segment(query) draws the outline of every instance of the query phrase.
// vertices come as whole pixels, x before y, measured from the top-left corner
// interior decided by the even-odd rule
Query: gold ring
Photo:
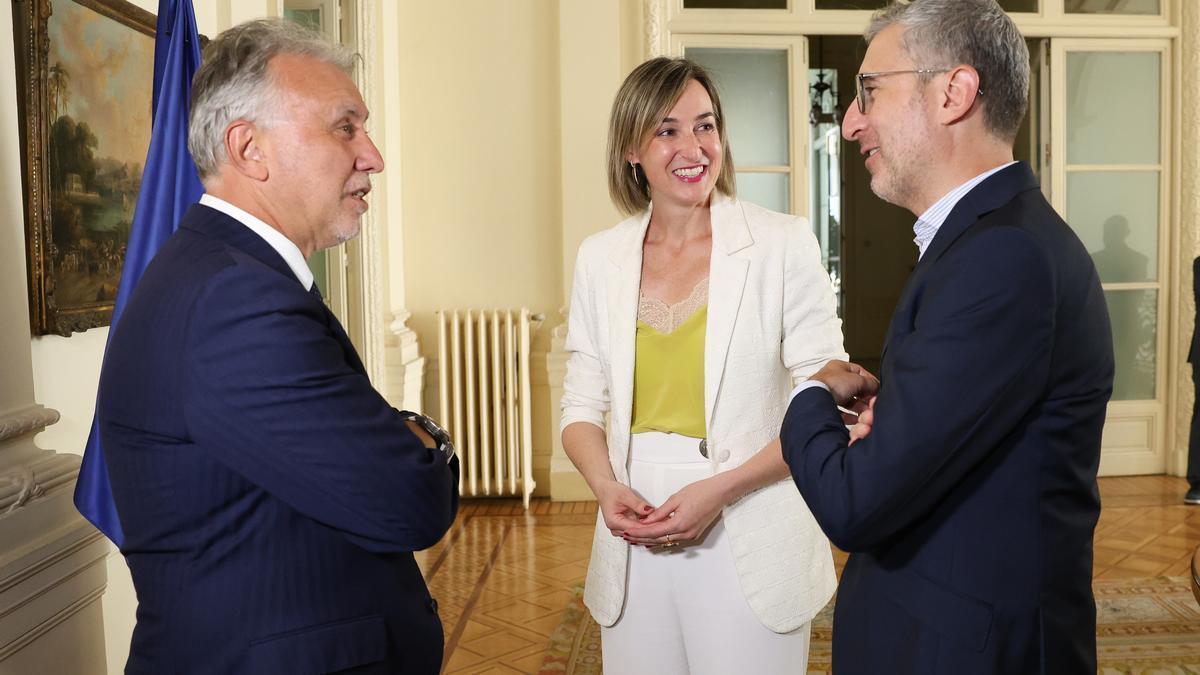
[[[671,535],[666,533],[665,537],[666,541],[665,545],[670,546],[671,544]]]

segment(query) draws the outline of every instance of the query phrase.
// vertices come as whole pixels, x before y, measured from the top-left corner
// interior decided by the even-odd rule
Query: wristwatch
[[[431,436],[437,443],[437,450],[443,454],[447,464],[455,457],[455,450],[448,432],[428,416],[409,411],[400,411],[401,419],[405,421],[413,421]]]

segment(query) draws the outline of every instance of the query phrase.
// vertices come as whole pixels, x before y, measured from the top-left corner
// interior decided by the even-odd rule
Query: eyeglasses
[[[897,74],[932,74],[948,72],[951,69],[916,69],[912,70],[903,70],[859,73],[857,76],[857,100],[860,113],[865,115],[870,102],[868,93],[865,87],[865,82],[870,79]]]

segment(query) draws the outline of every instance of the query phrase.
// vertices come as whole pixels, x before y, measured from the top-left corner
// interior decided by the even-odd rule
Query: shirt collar
[[[914,241],[918,247],[919,253],[918,260],[924,254],[939,229],[958,202],[977,185],[992,175],[1017,162],[1013,161],[984,172],[953,189],[936,202],[921,215],[913,226],[915,236]]]
[[[220,198],[207,193],[201,196],[199,203],[219,211],[243,224],[258,235],[280,255],[304,288],[311,290],[314,282],[314,276],[307,264],[303,255],[297,246],[283,234],[260,219]]]

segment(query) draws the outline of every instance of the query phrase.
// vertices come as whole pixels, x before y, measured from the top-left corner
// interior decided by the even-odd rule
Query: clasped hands
[[[850,430],[850,446],[869,435],[873,424],[874,406],[879,387],[879,379],[857,364],[832,359],[808,379],[825,385],[837,404],[843,411],[842,416],[845,423],[853,426]]]
[[[692,542],[700,538],[720,513],[725,503],[721,485],[723,481],[718,475],[686,485],[656,508],[645,501],[630,488],[614,480],[606,484],[596,495],[606,524],[614,536],[622,538],[630,544],[651,547],[671,547]]]
[[[719,474],[685,486],[656,508],[644,500],[629,487],[615,480],[605,483],[596,493],[606,525],[614,536],[622,538],[630,544],[651,547],[668,547],[697,541],[718,516],[727,502],[725,489],[726,477]],[[879,389],[879,380],[860,365],[834,360],[827,363],[809,379],[823,383],[843,411],[843,421],[854,425],[850,432],[850,446],[870,434],[876,395]]]

